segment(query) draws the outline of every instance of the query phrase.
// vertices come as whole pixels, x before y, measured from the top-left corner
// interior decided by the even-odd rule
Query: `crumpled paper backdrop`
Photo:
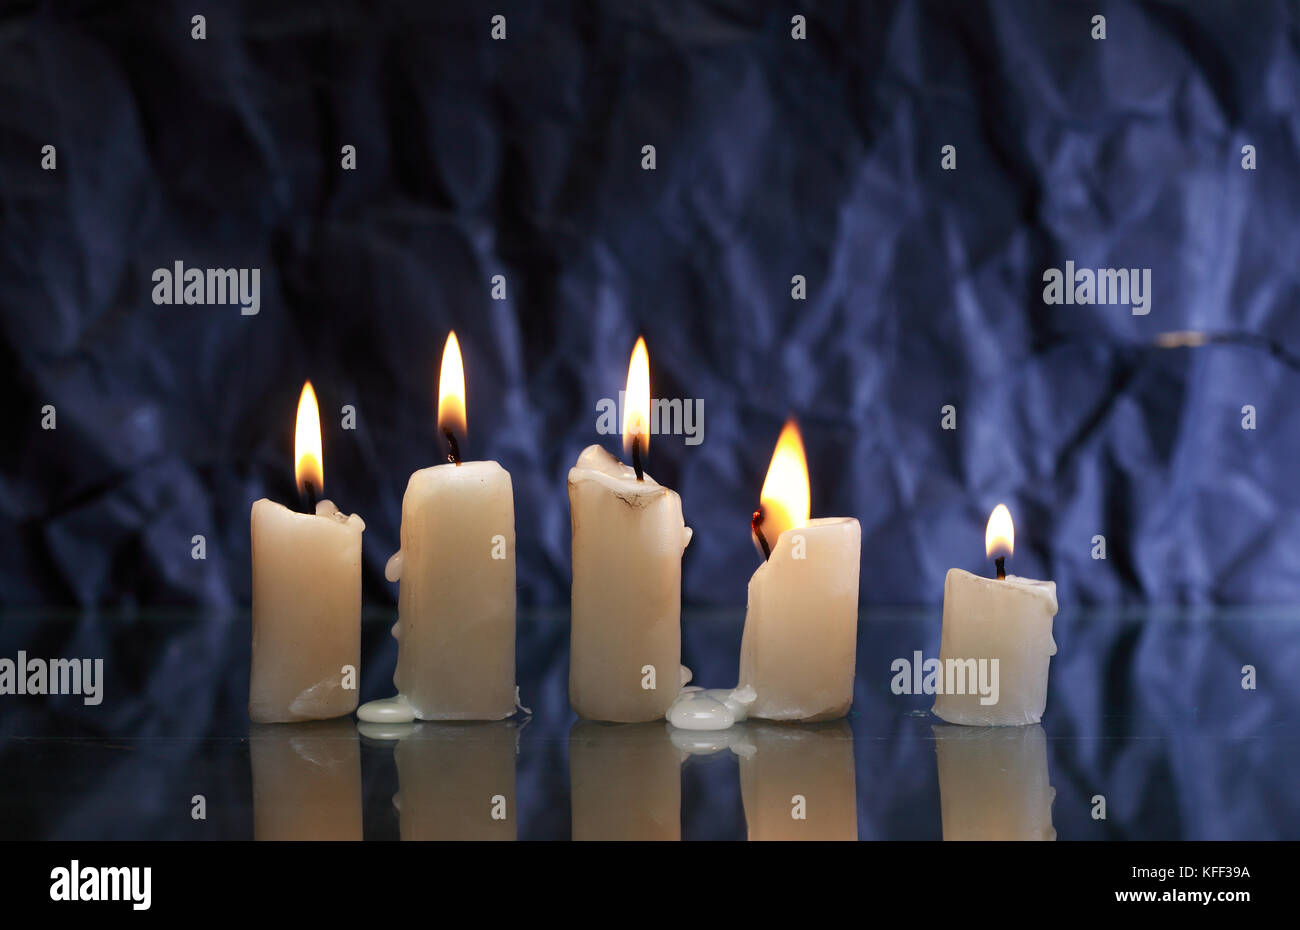
[[[687,601],[740,604],[756,560],[747,526],[782,419],[797,414],[808,446],[815,516],[854,515],[863,523],[862,600],[937,603],[950,565],[983,571],[982,526],[994,503],[1007,501],[1017,521],[1015,573],[1057,580],[1063,602],[1286,602],[1300,597],[1300,429],[1297,319],[1300,194],[1300,27],[1289,5],[857,4],[468,4],[247,5],[207,11],[207,39],[192,40],[189,6],[70,4],[13,11],[0,18],[0,382],[10,406],[0,460],[0,596],[5,604],[239,604],[250,596],[248,506],[262,495],[292,503],[292,419],[302,381],[312,378],[324,409],[326,495],[365,518],[365,599],[393,602],[382,565],[395,548],[406,476],[445,454],[433,427],[436,369],[446,331],[455,327],[467,360],[471,457],[499,458],[515,482],[521,603],[565,603],[569,585],[567,469],[595,435],[596,401],[618,395],[636,335],[648,338],[654,395],[704,400],[704,443],[656,437],[648,470],[680,493],[695,536],[683,565]],[[1070,259],[1080,267],[1151,268],[1151,314],[1110,306],[1045,307],[1041,273]],[[153,305],[151,271],[179,260],[192,267],[260,267],[261,309]],[[1278,343],[1160,349],[1158,333],[1188,329],[1238,333]],[[507,40],[490,40],[490,12],[507,16]],[[790,38],[792,13],[808,16],[808,40]],[[340,170],[341,146],[356,145],[356,171]],[[57,171],[40,170],[44,144],[57,146]],[[342,405],[356,407],[357,430],[339,429]],[[943,145],[956,146],[957,171],[940,170]],[[1095,12],[1107,15],[1107,39],[1090,38]],[[791,300],[792,276],[806,276],[808,299]],[[1242,170],[1242,145],[1256,147],[1258,170]],[[508,300],[490,300],[490,278],[501,274]],[[957,430],[939,428],[945,404],[957,408]],[[191,559],[193,535],[207,537],[207,560]],[[57,408],[57,430],[40,429],[45,404]],[[657,170],[641,170],[645,144],[656,146]],[[1242,430],[1243,405],[1256,408],[1257,430]],[[1107,559],[1091,558],[1096,534],[1106,536]]]

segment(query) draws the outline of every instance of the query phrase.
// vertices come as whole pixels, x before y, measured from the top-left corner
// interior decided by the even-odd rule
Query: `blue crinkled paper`
[[[302,381],[312,378],[324,410],[326,495],[365,518],[365,599],[392,603],[382,566],[395,548],[406,476],[445,455],[433,423],[438,358],[453,327],[465,353],[469,398],[468,456],[497,458],[514,476],[521,602],[566,604],[569,584],[566,471],[595,433],[597,401],[618,395],[636,335],[647,336],[655,396],[703,401],[703,442],[656,436],[647,468],[679,492],[695,535],[684,561],[685,600],[739,605],[756,562],[748,524],[782,420],[797,415],[807,441],[815,516],[856,515],[863,527],[862,599],[869,603],[937,603],[949,566],[984,571],[983,525],[994,504],[1007,501],[1018,523],[1014,572],[1058,581],[1062,602],[1285,602],[1300,599],[1300,372],[1287,360],[1300,351],[1300,32],[1294,4],[1003,3],[734,3],[242,4],[208,10],[205,40],[194,40],[188,6],[69,3],[0,13],[0,387],[9,403],[0,462],[0,603],[236,605],[250,596],[248,506],[262,495],[293,503],[292,419]],[[179,260],[187,266],[260,268],[261,307],[154,305],[151,274]],[[1151,269],[1150,309],[1043,304],[1043,272],[1066,265]],[[1159,334],[1188,330],[1235,335],[1204,346],[1161,348]],[[491,39],[489,11],[506,16],[507,39]],[[41,170],[42,146],[56,146],[57,170]],[[357,430],[340,429],[343,405],[356,408]],[[807,17],[807,39],[791,37],[794,12]],[[1092,38],[1094,14],[1106,15],[1107,38]],[[191,558],[193,536],[206,537],[206,560]],[[57,410],[57,430],[41,429],[44,406]],[[506,299],[492,300],[492,276],[504,276]],[[355,146],[356,170],[341,169],[345,145]],[[956,170],[941,167],[944,146],[954,146]],[[958,428],[940,428],[948,404]]]

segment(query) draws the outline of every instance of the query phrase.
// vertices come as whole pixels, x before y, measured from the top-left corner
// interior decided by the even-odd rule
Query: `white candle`
[[[684,523],[679,495],[622,463],[595,444],[582,452],[568,476],[572,532],[570,699],[574,711],[586,719],[637,723],[662,718],[680,690],[680,601],[681,559],[692,533]],[[648,372],[643,341],[638,341],[629,375],[624,435],[638,461],[646,446],[649,401]],[[634,390],[633,377],[644,378],[644,390]]]
[[[252,721],[268,723],[330,718],[350,713],[356,709],[360,668],[361,561],[363,522],[358,515],[345,516],[330,500],[318,501],[312,513],[299,513],[266,499],[259,499],[251,508],[252,588],[252,652],[249,712]],[[296,453],[299,488],[311,497],[323,487],[319,420],[314,391],[306,384],[299,403]]]
[[[975,726],[1029,725],[1040,721],[1045,708],[1050,657],[1056,653],[1051,624],[1058,608],[1054,582],[1021,578],[1011,575],[999,578],[980,577],[959,569],[951,569],[946,576],[940,656],[940,681],[933,713],[950,723]],[[1014,536],[1010,515],[1004,505],[998,505],[990,519],[986,535],[986,550],[990,555],[1013,552]],[[1005,555],[998,555],[999,575]]]
[[[761,509],[755,517],[755,538],[771,546],[771,554],[750,579],[740,662],[740,688],[753,688],[754,698],[747,711],[751,718],[812,721],[842,718],[851,706],[855,665],[861,530],[854,518],[809,519],[809,496],[806,460],[798,431],[792,420],[782,431],[764,486]]]
[[[456,461],[412,473],[403,499],[400,550],[390,561],[385,576],[399,582],[399,621],[393,632],[399,644],[394,683],[399,693],[395,701],[373,702],[362,709],[362,720],[387,721],[416,718],[424,720],[500,720],[515,711],[515,650],[516,600],[515,535],[512,482],[508,473],[495,461],[460,462],[456,435],[466,432],[463,366],[454,332],[445,346],[440,378],[438,425],[450,441]]]
[[[947,841],[1050,841],[1056,838],[1051,811],[1056,792],[1049,781],[1045,733],[1039,725],[1008,729],[949,726],[933,726],[939,778],[943,839]]]

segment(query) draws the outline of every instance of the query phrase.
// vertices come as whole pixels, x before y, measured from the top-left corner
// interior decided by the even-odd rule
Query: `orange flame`
[[[634,443],[639,445],[642,454],[648,453],[650,410],[650,395],[648,354],[644,338],[639,336],[630,359],[624,399],[623,444],[625,454],[630,454]]]
[[[986,557],[991,558],[998,556],[1009,556],[1013,554],[1014,546],[1014,528],[1011,515],[1005,504],[999,503],[992,512],[986,527]]]
[[[295,477],[299,494],[304,493],[307,485],[311,484],[317,493],[323,492],[323,469],[322,440],[318,404],[311,382],[306,381],[302,390],[297,410],[295,437]]]
[[[439,431],[448,429],[463,437],[467,430],[467,416],[463,362],[456,335],[452,330],[447,338],[441,363],[439,383],[437,424]]]
[[[776,445],[760,496],[763,513],[763,534],[773,547],[780,532],[806,524],[810,516],[810,489],[806,455],[797,423],[791,418],[785,424]]]

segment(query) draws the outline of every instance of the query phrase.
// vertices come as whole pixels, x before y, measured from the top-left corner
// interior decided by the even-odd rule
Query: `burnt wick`
[[[448,461],[458,466],[462,464],[461,456],[457,440],[453,432],[449,429],[445,428],[443,431],[444,435],[447,440],[449,448]]]
[[[318,491],[314,483],[310,481],[305,481],[302,495],[303,507],[303,512],[307,514],[315,514],[318,495]]]
[[[644,481],[644,474],[641,456],[641,444],[639,438],[634,438],[632,444],[632,462],[637,481]]]
[[[1005,580],[1006,576],[1005,569],[1005,556],[1000,556],[995,559],[996,574],[997,580]]]
[[[769,545],[761,529],[764,517],[762,509],[754,510],[751,523],[752,529],[760,545],[765,561],[769,560],[771,552]]]

